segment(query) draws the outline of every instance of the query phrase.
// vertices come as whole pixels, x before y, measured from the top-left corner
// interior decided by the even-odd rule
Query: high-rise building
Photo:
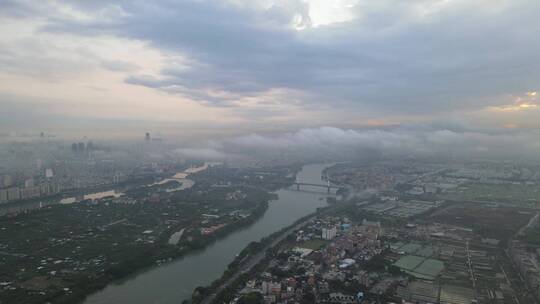
[[[323,228],[322,231],[322,239],[326,240],[330,240],[334,238],[336,236],[337,232],[337,230],[335,226],[331,228]]]
[[[25,188],[29,188],[34,186],[34,179],[32,178],[28,178],[30,179],[25,180]]]
[[[8,191],[5,189],[0,189],[0,203],[3,203],[8,201]]]
[[[41,184],[40,187],[40,193],[43,197],[44,196],[51,194],[51,189],[49,188],[51,188],[49,184],[45,183],[46,184]]]
[[[43,164],[43,163],[42,159],[36,159],[36,166],[38,170],[42,168]]]
[[[13,201],[11,200],[16,200],[20,199],[20,189],[17,187],[7,188],[8,196],[8,200]]]
[[[40,195],[40,190],[41,190],[39,186],[31,186],[33,187],[28,187],[20,190],[20,198],[23,199],[27,199],[37,197],[41,196]]]
[[[150,141],[151,139],[150,134],[148,131],[145,135],[145,139],[146,141]]]
[[[13,180],[11,176],[9,175],[4,175],[3,180],[3,187],[9,187],[13,185]]]

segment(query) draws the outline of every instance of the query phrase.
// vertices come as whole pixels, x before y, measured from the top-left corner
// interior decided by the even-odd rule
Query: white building
[[[339,266],[340,269],[345,269],[355,264],[357,262],[353,259],[347,258],[349,259],[346,259],[342,260]]]
[[[262,293],[266,295],[271,294],[277,295],[278,294],[281,292],[281,284],[267,281],[263,281],[261,286],[262,292]]]
[[[335,226],[331,228],[322,228],[322,239],[326,240],[330,240],[336,237],[337,231],[336,227]]]

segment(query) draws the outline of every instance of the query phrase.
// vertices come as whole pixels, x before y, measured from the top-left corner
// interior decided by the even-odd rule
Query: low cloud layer
[[[179,153],[187,157],[207,159],[223,159],[255,156],[262,159],[278,159],[282,158],[304,160],[340,159],[345,160],[360,158],[403,157],[434,157],[458,160],[467,160],[473,158],[505,160],[540,160],[540,132],[521,132],[491,133],[475,131],[455,131],[430,127],[411,126],[398,128],[390,130],[349,130],[330,127],[325,127],[310,129],[303,129],[296,132],[272,135],[253,134],[211,143],[206,147],[200,150],[195,149],[179,150]]]

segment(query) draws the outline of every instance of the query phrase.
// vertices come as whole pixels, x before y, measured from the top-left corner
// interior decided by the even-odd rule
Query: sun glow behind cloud
[[[525,111],[539,108],[540,105],[538,104],[536,94],[537,96],[537,91],[531,91],[526,93],[522,96],[517,97],[513,103],[511,104],[495,106],[488,107],[488,110],[496,112],[510,112]]]
[[[309,13],[314,27],[329,25],[335,23],[344,22],[352,20],[357,17],[353,8],[361,1],[357,0],[310,0],[308,2],[310,6]]]
[[[391,125],[440,121],[458,121],[481,127],[522,126],[540,126],[540,104],[535,91],[519,94],[537,86],[540,68],[535,60],[540,46],[540,40],[528,31],[539,26],[535,13],[540,6],[536,1],[484,0],[417,0],[411,1],[389,0],[231,0],[220,2],[205,0],[171,2],[163,1],[110,1],[85,2],[59,0],[52,2],[13,1],[11,6],[0,7],[0,102],[4,113],[0,113],[0,123],[20,117],[19,125],[25,125],[25,113],[55,114],[55,123],[61,115],[79,118],[157,121],[191,123],[198,120],[203,125],[231,124],[231,128],[246,126],[291,128],[322,125],[384,127]],[[7,115],[16,108],[20,115]],[[10,11],[20,4],[22,9]]]

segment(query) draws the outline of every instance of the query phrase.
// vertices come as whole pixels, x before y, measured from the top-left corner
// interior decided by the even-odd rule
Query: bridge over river
[[[338,190],[342,188],[338,186],[332,185],[328,182],[327,184],[308,183],[306,183],[300,182],[296,182],[292,185],[296,187],[296,190],[300,191],[301,186],[305,186],[316,187],[325,188],[327,189],[327,193],[330,193],[331,189],[335,189]]]
[[[291,189],[282,189],[276,191],[278,199],[271,201],[267,211],[254,223],[244,229],[239,229],[209,245],[203,250],[197,251],[163,265],[142,270],[131,277],[114,283],[88,297],[83,304],[98,304],[119,303],[142,304],[154,303],[165,304],[177,304],[190,299],[195,288],[199,286],[207,286],[220,277],[241,250],[253,241],[258,241],[262,238],[291,225],[301,218],[314,212],[319,208],[328,206],[326,200],[320,199],[324,194],[304,191],[291,191]],[[313,164],[304,166],[297,176],[298,187],[301,189],[311,187],[307,184],[319,185],[318,189],[328,188],[327,181],[320,179],[324,169],[332,164]],[[248,263],[247,269],[258,261],[256,257]],[[295,187],[291,182],[282,186],[289,188]],[[331,189],[335,189],[332,185]]]

